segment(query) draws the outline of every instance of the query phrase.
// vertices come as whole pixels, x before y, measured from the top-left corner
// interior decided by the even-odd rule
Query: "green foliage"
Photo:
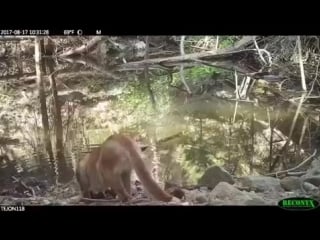
[[[234,43],[240,39],[236,36],[221,36],[220,39],[219,48],[227,48],[233,46]]]
[[[202,147],[198,148],[194,148],[186,149],[185,156],[186,154],[186,161],[190,161],[192,162],[194,161],[199,169],[205,169],[211,165],[213,163],[211,158],[210,155],[206,154],[208,153],[206,149]]]
[[[160,77],[150,77],[149,87],[147,82],[142,80],[138,81],[134,81],[130,82],[126,89],[124,93],[120,95],[119,99],[118,106],[131,112],[139,119],[144,121],[151,117],[155,114],[155,110],[153,104],[151,100],[151,96],[150,89],[155,99],[155,106],[158,112],[157,114],[160,114],[168,110],[169,104],[168,84],[165,76]]]
[[[212,49],[214,48],[216,44],[217,36],[187,36],[184,46],[186,50],[186,52],[193,52],[197,47],[201,49],[201,48],[206,49]],[[218,47],[221,49],[229,47],[231,47],[234,43],[240,39],[240,36],[219,36],[219,43]]]
[[[95,93],[100,91],[103,87],[103,86],[102,84],[98,84],[94,82],[92,82],[92,83],[88,85],[88,89],[91,93]]]
[[[85,132],[85,136],[87,136],[90,140],[90,144],[99,144],[103,142],[106,138],[106,136],[110,135],[111,133],[106,129],[89,129]]]
[[[17,92],[13,89],[9,88],[6,86],[1,86],[0,89],[0,102],[1,104],[5,104],[10,101],[14,100],[15,96],[16,94],[17,96]]]
[[[205,66],[201,67],[196,67],[184,70],[184,74],[185,78],[188,83],[196,83],[203,80],[207,78],[216,78],[216,77],[221,75],[224,71],[214,67]],[[181,85],[180,72],[173,74],[173,84],[177,85]]]
[[[211,67],[204,66],[206,67],[199,67],[188,69],[187,70],[186,68],[185,75],[187,79],[192,79],[193,81],[197,81],[197,80],[213,76],[219,74],[219,70],[215,68]]]
[[[204,170],[199,169],[198,166],[192,163],[187,161],[183,161],[181,164],[181,166],[183,170],[184,174],[184,178],[186,179],[188,183],[192,184],[196,184],[199,178],[203,175],[204,171]]]

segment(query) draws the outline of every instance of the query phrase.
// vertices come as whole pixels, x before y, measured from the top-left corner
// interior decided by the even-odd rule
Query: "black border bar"
[[[311,25],[297,24],[270,24],[258,23],[241,24],[237,23],[229,24],[220,23],[213,26],[210,22],[194,23],[189,23],[158,21],[153,22],[149,25],[140,23],[135,21],[130,21],[123,23],[116,23],[94,24],[57,24],[53,25],[49,24],[26,24],[22,25],[8,24],[0,24],[0,36],[24,36],[45,36],[49,35],[66,36],[71,36],[106,35],[114,36],[123,35],[308,35],[313,34],[318,35],[318,28]]]
[[[13,210],[0,211],[0,216],[9,215],[21,216],[22,215],[31,215],[35,216],[40,215],[52,215],[70,214],[74,216],[80,215],[82,216],[88,214],[90,215],[95,214],[102,215],[107,214],[121,217],[127,214],[137,216],[138,218],[150,215],[158,216],[170,214],[176,214],[180,216],[187,215],[195,217],[215,215],[215,216],[224,215],[240,215],[248,217],[262,215],[266,217],[269,215],[274,217],[279,216],[307,215],[311,216],[315,215],[320,216],[320,207],[310,210],[289,210],[283,209],[277,206],[128,206],[83,206],[79,205],[71,206],[43,206],[7,205],[6,207]],[[1,205],[1,210],[4,205]]]

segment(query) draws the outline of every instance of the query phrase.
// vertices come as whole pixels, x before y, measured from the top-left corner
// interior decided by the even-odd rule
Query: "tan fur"
[[[94,149],[91,153],[87,155],[77,164],[76,175],[82,192],[85,198],[92,192],[103,192],[110,188],[115,192],[121,201],[128,201],[130,198],[131,190],[131,186],[130,182],[132,169],[134,169],[137,175],[147,192],[157,200],[168,202],[174,199],[172,196],[161,189],[151,176],[145,165],[141,156],[141,150],[137,143],[132,138],[119,134],[110,136],[99,148]]]

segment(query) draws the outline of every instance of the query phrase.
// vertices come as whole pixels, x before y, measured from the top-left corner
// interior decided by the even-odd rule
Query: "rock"
[[[237,197],[250,199],[245,193],[239,190],[233,186],[225,182],[221,182],[210,192],[209,197],[210,199],[214,198],[215,199],[227,200],[234,199]]]
[[[195,197],[195,203],[204,203],[208,202],[208,199],[207,194],[202,193],[198,195]]]
[[[208,187],[204,186],[203,186],[198,189],[201,191],[209,191]]]
[[[308,182],[304,182],[303,185],[303,189],[308,193],[315,192],[319,190],[318,187],[317,187],[314,185]]]
[[[196,198],[196,192],[198,192],[198,190],[185,190],[185,200],[191,202]]]
[[[262,198],[255,194],[256,193],[243,192],[239,190],[233,186],[225,182],[221,182],[213,189],[209,195],[209,201],[210,205],[214,205],[217,204],[217,200],[221,201],[221,200],[225,203],[222,205],[251,205],[259,203],[259,205],[264,204],[266,204]]]
[[[318,168],[320,168],[320,157],[315,159],[314,159],[311,164],[311,169]]]
[[[221,167],[217,166],[213,166],[206,170],[202,177],[198,180],[198,184],[202,186],[205,186],[211,188],[215,188],[218,183],[222,182],[226,182],[230,184],[234,184],[235,183],[233,178],[232,177],[228,172]]]
[[[301,177],[301,180],[305,183],[309,183],[315,186],[320,187],[320,171],[319,160],[317,159],[312,162],[311,167],[307,172],[306,174]]]
[[[303,176],[320,176],[320,168],[318,167],[313,167],[315,168],[311,168],[310,171],[309,169],[306,175]]]
[[[288,192],[284,192],[280,194],[280,198],[282,199],[287,198],[299,197],[299,193],[300,195],[303,194],[296,191],[294,192],[290,191],[292,192],[286,191]]]
[[[188,202],[199,203],[203,203],[208,202],[208,193],[197,190],[186,191],[185,189],[185,200]]]
[[[253,199],[252,199],[245,201],[245,205],[256,205],[260,206],[263,205],[267,205],[267,203],[261,199],[259,198],[255,198]]]
[[[209,203],[209,205],[213,205],[217,206],[222,205],[232,205],[231,202],[228,202],[217,199],[211,199]]]
[[[290,177],[286,177],[280,180],[280,184],[281,186],[284,190],[289,191],[300,189],[300,178],[298,177],[292,176],[288,176]]]
[[[306,174],[302,176],[302,179],[305,179],[316,176],[320,178],[320,158],[318,159],[316,159],[312,161],[311,165]]]
[[[42,202],[43,205],[50,205],[51,203],[48,199],[44,199]]]
[[[165,191],[172,195],[173,196],[180,199],[185,199],[185,194],[182,188],[176,184],[168,182],[165,182],[165,186],[164,187]]]
[[[79,195],[75,195],[77,196],[70,197],[68,200],[68,204],[76,204],[80,202],[82,197]]]
[[[320,187],[320,176],[313,176],[309,177],[306,177],[304,180],[305,183],[309,183],[317,187]]]
[[[302,187],[306,194],[307,194],[314,198],[318,199],[319,198],[320,200],[320,188],[308,182],[304,182]]]
[[[141,50],[146,48],[146,44],[142,41],[139,41],[135,43],[134,46],[135,49]]]
[[[173,196],[179,199],[185,199],[185,194],[183,190],[181,188],[177,187],[171,187],[167,189],[166,192],[167,192]]]
[[[247,187],[251,190],[252,190],[256,192],[277,191],[283,191],[283,190],[280,184],[280,180],[272,177],[260,176],[250,176],[246,177],[243,177],[239,179],[240,182],[243,187]]]

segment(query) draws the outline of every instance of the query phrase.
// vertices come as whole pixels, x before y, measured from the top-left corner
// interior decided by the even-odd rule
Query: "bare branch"
[[[297,39],[298,50],[299,56],[299,61],[301,77],[301,82],[303,91],[307,91],[306,83],[305,79],[305,75],[303,63],[302,56],[301,43],[300,36],[298,36]]]
[[[253,37],[253,40],[256,48],[258,52],[260,58],[263,62],[264,64],[268,64],[267,63],[262,55],[258,45],[256,41],[255,37]]]
[[[184,75],[184,67],[182,63],[180,66],[180,76],[181,80],[185,87],[188,93],[188,94],[192,94],[191,90],[190,89],[185,80]],[[185,36],[181,36],[180,47],[180,52],[182,57],[186,56],[185,55],[184,48],[184,44]]]
[[[240,97],[239,97],[238,82],[238,75],[236,70],[234,73],[235,80],[235,84],[236,90],[235,89],[236,93],[236,98],[238,101]]]
[[[294,167],[290,169],[285,170],[272,173],[265,175],[268,176],[278,176],[279,174],[286,173],[294,171],[304,165],[308,162],[316,155],[317,151],[318,150],[314,150],[313,154],[308,157],[295,167]]]
[[[90,51],[93,47],[95,47],[97,43],[99,43],[102,39],[102,37],[101,36],[97,36],[93,38],[85,44],[75,49],[72,49],[68,51],[58,55],[60,56],[58,57],[66,57],[71,55],[80,54]]]
[[[219,42],[219,35],[218,37],[217,35],[216,40],[215,50],[218,50]]]

